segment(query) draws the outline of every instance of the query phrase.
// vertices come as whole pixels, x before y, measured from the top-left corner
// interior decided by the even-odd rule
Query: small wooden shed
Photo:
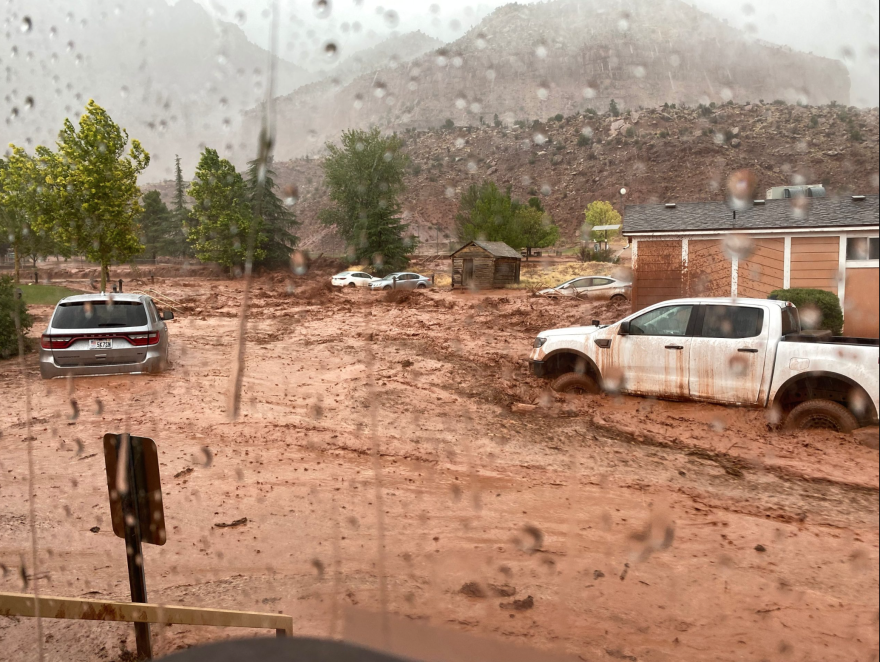
[[[482,289],[500,288],[520,282],[520,269],[521,257],[520,253],[503,242],[491,241],[471,241],[451,254],[452,264],[452,287],[458,286]]]

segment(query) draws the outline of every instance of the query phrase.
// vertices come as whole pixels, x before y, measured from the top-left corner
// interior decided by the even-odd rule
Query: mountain
[[[6,25],[18,27],[9,32],[11,55],[4,49],[5,88],[10,90],[4,101],[7,106],[4,140],[29,147],[41,144],[52,146],[65,117],[75,120],[90,98],[106,108],[116,122],[144,144],[153,161],[144,179],[158,179],[171,175],[175,152],[180,154],[188,171],[194,169],[201,144],[215,146],[226,154],[242,152],[242,159],[252,158],[250,145],[234,144],[241,111],[260,102],[265,95],[270,54],[247,39],[238,24],[216,20],[193,0],[180,0],[172,6],[163,0],[144,0],[127,4],[98,0],[71,2],[50,0],[14,10],[15,4],[6,3]],[[284,95],[314,77],[290,62],[275,58],[275,92]]]
[[[754,102],[750,104],[726,104],[712,108],[659,107],[625,113],[619,118],[583,113],[525,126],[492,126],[406,131],[402,135],[411,164],[405,178],[406,190],[401,198],[405,219],[429,252],[446,248],[455,235],[454,220],[462,194],[470,184],[491,180],[523,201],[537,194],[562,230],[561,245],[570,245],[576,240],[586,206],[594,200],[607,200],[619,207],[619,187],[628,188],[626,203],[677,202],[726,199],[728,177],[737,170],[750,169],[756,177],[756,197],[769,187],[800,182],[825,184],[830,195],[878,193],[877,163],[880,158],[880,116],[877,109],[863,110],[830,105],[820,106]],[[297,190],[299,199],[294,208],[302,225],[298,230],[302,246],[314,253],[343,254],[344,244],[335,232],[318,221],[318,212],[331,204],[324,184],[321,158],[301,158],[273,164],[279,191]],[[172,195],[170,182],[162,195]]]
[[[313,95],[302,89],[276,101],[278,159],[319,152],[325,141],[335,139],[341,129],[374,125],[391,130],[437,126],[451,120],[458,126],[492,122],[496,113],[506,124],[589,109],[606,110],[613,98],[621,109],[656,106],[665,102],[693,104],[771,100],[817,104],[835,101],[845,104],[849,101],[849,75],[841,62],[762,43],[679,0],[554,0],[536,5],[509,4],[496,10],[457,41],[405,63],[361,75],[330,93]],[[255,135],[259,114],[250,110],[242,123],[247,135]]]

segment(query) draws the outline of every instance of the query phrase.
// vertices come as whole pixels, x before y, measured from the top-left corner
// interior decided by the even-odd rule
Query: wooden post
[[[118,468],[127,472],[126,491],[120,490],[125,527],[126,554],[132,603],[147,603],[144,567],[138,511],[138,498],[139,489],[135,467],[143,462],[141,445],[131,445],[130,434],[124,433],[119,436],[121,446],[126,446],[118,451],[118,457],[127,459],[127,466]],[[150,624],[137,622],[135,627],[138,660],[152,660]]]

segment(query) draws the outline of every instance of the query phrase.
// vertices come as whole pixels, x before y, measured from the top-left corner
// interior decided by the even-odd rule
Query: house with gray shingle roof
[[[840,299],[845,318],[845,334],[878,338],[878,301],[880,297],[878,259],[878,229],[880,225],[880,202],[877,195],[850,195],[844,196],[757,200],[741,209],[722,201],[626,205],[622,232],[632,244],[634,311],[657,302],[685,296],[766,297],[772,290],[786,288],[815,288],[834,292]]]

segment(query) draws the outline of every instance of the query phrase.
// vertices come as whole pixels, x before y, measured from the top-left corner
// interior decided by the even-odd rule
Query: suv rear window
[[[122,327],[138,327],[147,325],[147,316],[143,304],[138,301],[115,301],[110,306],[106,300],[87,301],[63,303],[58,306],[52,320],[51,327],[58,329],[80,329]]]

